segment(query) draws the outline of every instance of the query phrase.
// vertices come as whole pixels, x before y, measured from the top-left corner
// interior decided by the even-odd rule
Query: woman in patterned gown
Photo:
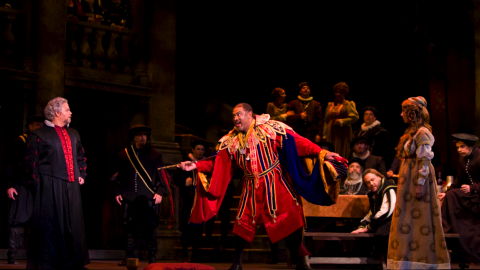
[[[388,248],[387,269],[450,269],[450,261],[442,227],[439,203],[437,199],[435,173],[431,161],[434,155],[432,148],[434,140],[429,123],[429,114],[426,107],[427,103],[424,97],[419,96],[409,98],[403,101],[401,115],[405,123],[409,124],[397,147],[397,155],[401,162],[399,173],[397,196],[397,200],[391,227]]]

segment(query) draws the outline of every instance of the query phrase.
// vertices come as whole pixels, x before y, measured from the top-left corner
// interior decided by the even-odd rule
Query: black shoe
[[[8,264],[17,264],[16,260],[13,258],[8,258],[7,261]]]
[[[243,270],[243,269],[242,265],[238,263],[233,263],[235,264],[232,264],[230,268],[227,270]]]

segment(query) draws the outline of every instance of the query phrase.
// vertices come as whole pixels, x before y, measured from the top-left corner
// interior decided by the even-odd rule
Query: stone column
[[[37,62],[36,69],[38,73],[36,104],[36,112],[40,113],[48,100],[54,97],[64,95],[64,89],[65,65],[64,60],[65,56],[66,22],[66,5],[67,1],[47,0],[39,0],[36,2],[37,8],[37,17],[33,19],[36,35],[36,54]]]
[[[148,85],[147,66],[148,58],[149,54],[147,52],[144,48],[147,48],[146,36],[148,31],[146,25],[147,27],[145,20],[137,18],[145,18],[148,13],[148,9],[147,11],[143,0],[130,0],[131,10],[131,17],[133,18],[131,28],[130,30],[132,34],[133,48],[143,48],[131,50],[131,68],[133,69],[134,83],[144,86]]]
[[[177,143],[174,143],[175,135],[175,66],[176,34],[175,29],[176,23],[176,19],[173,1],[152,1],[148,8],[152,9],[152,23],[149,35],[149,50],[151,58],[148,64],[148,75],[152,84],[152,89],[153,93],[150,103],[150,125],[152,128],[152,139],[162,151],[165,161],[171,163],[179,161],[180,157],[179,147]]]
[[[22,46],[23,60],[23,67],[27,72],[32,72],[34,68],[33,65],[33,57],[35,45],[32,38],[32,28],[35,26],[32,22],[34,11],[34,5],[33,0],[22,0],[21,4],[24,11],[24,15],[22,24],[23,34],[21,39],[24,40],[24,44]]]
[[[152,85],[152,96],[150,100],[149,123],[152,129],[152,145],[158,149],[162,154],[164,163],[169,164],[177,163],[182,160],[179,145],[174,141],[175,137],[175,66],[176,36],[175,28],[176,20],[174,5],[174,0],[168,0],[166,1],[148,1],[146,8],[147,13],[151,20],[151,25],[147,26],[150,30],[148,36],[147,44],[150,57],[147,67],[147,71],[149,79]],[[170,248],[177,241],[179,234],[177,227],[171,228],[165,226],[167,222],[166,217],[161,217],[158,235],[162,235],[161,241],[158,241],[158,248],[159,252],[157,258],[161,260],[175,258],[175,251]],[[174,184],[171,191],[174,193],[175,207],[178,208],[178,196],[175,196]],[[178,214],[176,217],[176,225],[178,225]],[[164,207],[169,205],[163,203]]]
[[[475,53],[474,51],[475,58],[475,62],[474,66],[475,72],[474,71],[475,83],[475,116],[473,124],[476,126],[474,126],[475,134],[479,135],[480,131],[480,1],[473,1],[474,5],[473,14],[473,29],[475,29],[474,33]]]

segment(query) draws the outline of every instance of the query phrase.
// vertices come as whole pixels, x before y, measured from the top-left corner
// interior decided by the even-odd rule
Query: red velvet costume
[[[243,184],[243,189],[233,233],[250,242],[254,239],[257,224],[263,223],[267,233],[272,242],[277,242],[304,226],[303,211],[300,198],[293,189],[291,181],[285,168],[279,162],[279,150],[288,133],[295,141],[299,157],[316,156],[323,150],[317,145],[297,134],[289,126],[277,121],[269,120],[267,115],[256,116],[255,124],[244,136],[233,130],[219,141],[219,148],[215,160],[206,160],[197,162],[198,173],[213,173],[209,184],[204,181],[197,181],[197,196],[190,221],[194,223],[202,222],[211,218],[216,214],[232,176],[235,165],[244,171]]]

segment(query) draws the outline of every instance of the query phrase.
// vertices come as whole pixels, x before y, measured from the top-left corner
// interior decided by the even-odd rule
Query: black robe
[[[294,115],[287,116],[286,123],[292,127],[297,133],[307,138],[312,141],[315,141],[316,134],[321,136],[323,129],[323,122],[324,120],[322,107],[321,103],[315,100],[307,101],[302,101],[298,99],[294,99],[288,103],[288,111],[293,111]],[[307,115],[307,119],[301,119],[301,113],[305,111]]]
[[[452,186],[447,192],[442,204],[442,222],[443,228],[446,233],[460,233],[460,240],[463,250],[467,256],[464,256],[471,262],[480,262],[480,148],[475,147],[470,155],[460,160],[460,164],[457,176]],[[470,185],[470,193],[466,194],[460,190],[461,185]]]
[[[372,168],[378,171],[385,176],[386,172],[386,168],[384,159],[380,156],[377,156],[370,153],[370,154],[367,158],[363,159],[360,158],[363,163],[362,166],[364,170]],[[359,157],[353,154],[349,157],[349,161],[355,158],[359,158]]]
[[[34,204],[31,222],[31,232],[29,237],[27,269],[80,269],[90,261],[86,244],[80,185],[78,181],[78,177],[86,178],[86,159],[79,135],[74,129],[66,128],[71,141],[73,163],[74,181],[70,182],[68,177],[66,161],[60,138],[53,127],[46,125],[32,133],[27,142],[27,167],[33,180],[33,192]]]
[[[373,155],[380,156],[384,159],[387,164],[389,164],[392,162],[394,154],[394,148],[395,146],[390,134],[381,124],[379,124],[367,130],[362,130],[361,128],[355,133],[355,137],[365,137],[370,143],[370,150]]]

